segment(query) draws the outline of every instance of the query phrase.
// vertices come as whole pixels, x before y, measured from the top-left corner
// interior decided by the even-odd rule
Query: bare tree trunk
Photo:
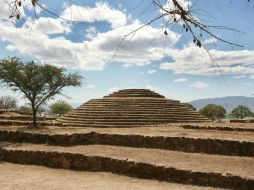
[[[33,103],[32,104],[32,108],[33,122],[33,127],[36,128],[37,127],[36,116],[37,109],[35,107]]]

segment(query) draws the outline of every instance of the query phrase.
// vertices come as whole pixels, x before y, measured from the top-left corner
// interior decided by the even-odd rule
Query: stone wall
[[[193,125],[181,125],[179,126],[185,129],[193,129],[208,130],[212,130],[227,131],[232,131],[247,132],[254,132],[254,128],[247,128],[231,127],[224,127],[220,126],[216,127],[207,126]]]
[[[0,131],[0,141],[32,143],[39,144],[44,144],[64,146],[80,145],[97,144],[120,146],[134,147],[151,148],[182,151],[185,152],[193,152],[213,154],[223,155],[248,156],[254,156],[254,142],[245,142],[215,139],[188,138],[182,137],[166,137],[160,136],[152,137],[154,136],[131,135],[105,134],[97,133],[93,132],[82,134],[69,134],[71,135],[56,134],[52,135],[46,134],[33,133],[17,131]]]
[[[32,125],[33,122],[31,121],[27,121],[11,120],[0,120],[0,126],[27,126]],[[37,122],[38,126],[62,126],[62,123],[54,121],[39,121]]]
[[[254,123],[254,119],[232,119],[231,118],[230,123]]]

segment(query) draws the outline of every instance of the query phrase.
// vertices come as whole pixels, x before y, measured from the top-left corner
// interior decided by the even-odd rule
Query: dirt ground
[[[117,175],[109,173],[93,172],[95,173],[87,172],[81,172],[59,169],[52,169],[44,167],[36,166],[21,165],[13,164],[2,162],[0,165],[0,189],[3,190],[87,190],[153,190],[214,190],[217,188],[212,188],[200,187],[188,185],[184,185],[172,183],[161,182],[153,180],[146,180],[138,179],[122,176]]]

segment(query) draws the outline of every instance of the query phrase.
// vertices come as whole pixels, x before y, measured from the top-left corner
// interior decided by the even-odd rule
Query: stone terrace
[[[228,124],[225,129],[222,124],[213,126],[205,124],[188,124],[189,128],[186,129],[186,124],[173,124],[165,126],[129,128],[66,128],[52,127],[36,130],[29,129],[22,127],[0,127],[0,160],[13,163],[39,165],[54,168],[60,168],[91,172],[106,172],[138,178],[149,179],[154,179],[171,183],[190,184],[186,189],[191,189],[197,186],[236,189],[254,189],[254,132],[244,129],[250,129],[252,127],[232,125]],[[234,130],[239,128],[244,130],[242,131]],[[232,127],[232,131],[227,130]],[[206,130],[209,127],[213,129]]]

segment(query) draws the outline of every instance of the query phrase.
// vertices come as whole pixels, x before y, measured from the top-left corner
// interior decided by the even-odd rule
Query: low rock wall
[[[26,121],[12,120],[0,120],[0,126],[28,126],[32,124],[34,122],[30,121]],[[49,121],[39,121],[37,122],[38,126],[63,126],[63,124],[59,122]]]
[[[0,115],[0,119],[3,120],[12,120],[27,121],[31,121],[33,120],[32,116],[26,115],[14,116],[10,116]],[[44,117],[37,117],[37,121],[44,121],[47,119]]]
[[[187,152],[195,152],[202,153],[224,155],[241,156],[245,156],[254,157],[254,142],[245,142],[235,141],[216,139],[209,139],[177,137],[150,136],[134,135],[103,134],[94,132],[82,134],[72,134],[68,135],[58,134],[51,135],[47,134],[34,133],[17,131],[0,131],[0,141],[32,143],[39,144],[45,144],[63,146],[83,145],[96,144],[108,145],[121,146],[131,147],[150,148],[172,150]]]
[[[254,123],[254,119],[241,119],[243,120],[239,119],[234,119],[230,120],[230,123]]]
[[[185,129],[193,129],[208,130],[212,130],[227,131],[231,131],[246,132],[254,132],[254,128],[247,128],[231,127],[215,127],[207,126],[191,125],[181,125],[179,126]]]

